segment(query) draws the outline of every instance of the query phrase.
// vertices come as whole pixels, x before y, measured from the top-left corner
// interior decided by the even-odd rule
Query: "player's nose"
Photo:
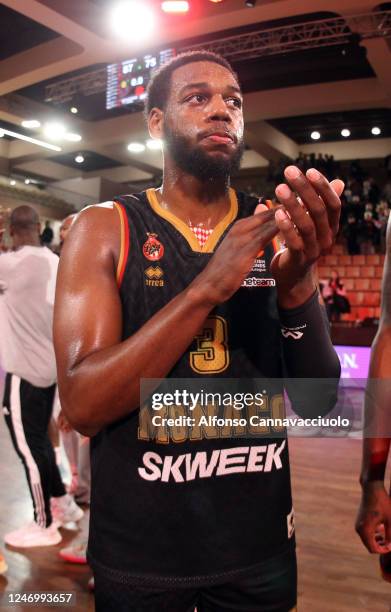
[[[208,119],[216,120],[231,121],[231,116],[228,108],[224,99],[221,95],[216,95],[212,97],[208,106]]]

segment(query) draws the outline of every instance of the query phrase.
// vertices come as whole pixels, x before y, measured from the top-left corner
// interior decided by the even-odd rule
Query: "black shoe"
[[[379,559],[382,576],[385,581],[391,582],[391,552],[388,553],[382,554],[381,554]]]

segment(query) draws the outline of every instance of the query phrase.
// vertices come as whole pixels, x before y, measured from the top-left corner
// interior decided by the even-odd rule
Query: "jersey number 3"
[[[214,374],[223,372],[229,366],[229,359],[228,340],[227,323],[224,318],[215,315],[207,318],[205,322],[201,333],[194,338],[197,344],[197,351],[190,351],[190,364],[192,369],[199,374]]]

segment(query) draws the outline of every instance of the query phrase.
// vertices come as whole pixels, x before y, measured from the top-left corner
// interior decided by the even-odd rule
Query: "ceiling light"
[[[16,181],[13,179],[10,180],[10,185],[13,186],[17,185],[16,184]]]
[[[7,129],[1,128],[2,136],[7,135],[42,147],[50,150],[57,151],[62,151],[61,147],[30,137],[24,135]]]
[[[131,142],[133,143],[129,143],[127,146],[128,151],[134,153],[140,153],[144,151],[145,151],[145,145],[141,143],[135,142]]]
[[[78,112],[78,108],[74,106],[70,108],[70,112],[73,114],[77,114]]]
[[[33,119],[31,120],[25,120],[21,122],[22,127],[29,129],[32,129],[39,128],[41,124],[40,121]]]
[[[374,127],[371,129],[371,133],[374,135],[380,135],[381,133],[381,129],[378,127]]]
[[[4,137],[5,133],[3,129],[0,129],[0,138]]]
[[[155,14],[150,7],[145,4],[145,1],[135,0],[129,0],[120,3],[112,9],[111,16],[111,23],[112,29],[116,36],[120,37],[133,43],[145,40],[152,34],[155,26]]]
[[[214,3],[218,3],[222,2],[222,0],[209,0]]]
[[[146,141],[146,146],[147,144],[148,149],[153,150],[161,150],[162,148],[162,141],[159,139],[150,139]]]
[[[350,136],[351,134],[350,130],[345,128],[341,130],[341,135],[346,138]]]
[[[82,138],[80,134],[75,133],[71,133],[67,132],[64,136],[65,139],[72,142],[77,142],[81,141]]]
[[[167,13],[185,13],[189,11],[189,3],[188,1],[176,0],[173,0],[169,1],[163,1],[161,5],[162,10]]]
[[[55,140],[58,140],[63,138],[65,134],[66,130],[65,126],[59,123],[55,122],[53,122],[45,124],[44,129],[44,133],[47,138]]]
[[[26,185],[30,184],[30,179],[26,178],[24,182]]]
[[[253,8],[255,6],[256,2],[256,0],[245,0],[245,6],[249,8]]]
[[[321,134],[317,131],[313,131],[311,134],[311,139],[315,140],[319,140],[321,138]]]
[[[84,156],[82,154],[78,154],[74,159],[75,162],[81,164],[79,163],[83,163],[85,160]]]

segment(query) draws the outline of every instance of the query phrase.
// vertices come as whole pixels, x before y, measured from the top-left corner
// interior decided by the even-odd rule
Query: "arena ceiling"
[[[151,43],[138,43],[115,36],[108,26],[108,16],[115,0],[3,0],[0,4],[0,19],[3,26],[0,32],[0,128],[7,130],[0,142],[0,171],[4,174],[29,176],[51,182],[77,178],[102,177],[115,182],[132,184],[158,178],[161,172],[161,152],[147,149],[140,154],[127,151],[128,142],[145,143],[148,137],[139,106],[105,110],[106,99],[103,82],[108,64],[170,48],[179,50],[206,45],[227,55],[239,74],[245,95],[246,141],[245,168],[260,167],[281,155],[294,158],[301,147],[312,147],[311,132],[317,129],[321,134],[320,142],[348,145],[340,133],[343,128],[350,128],[349,141],[383,141],[383,150],[387,149],[391,135],[391,4],[362,0],[320,0],[315,3],[304,0],[258,0],[253,8],[246,7],[244,0],[223,0],[217,3],[206,0],[190,0],[193,9],[185,16],[160,15],[159,28]],[[51,121],[61,122],[72,133],[81,134],[81,142],[53,141],[61,151],[49,150],[13,137],[11,132],[46,141],[42,128],[28,129],[21,126],[22,121],[34,118],[44,124]],[[370,131],[374,124],[382,130],[375,139]],[[72,88],[77,83],[71,96],[57,95]],[[158,11],[161,2],[150,0]],[[84,157],[82,164],[75,161],[76,155]],[[72,107],[79,109],[77,115],[70,112]]]

